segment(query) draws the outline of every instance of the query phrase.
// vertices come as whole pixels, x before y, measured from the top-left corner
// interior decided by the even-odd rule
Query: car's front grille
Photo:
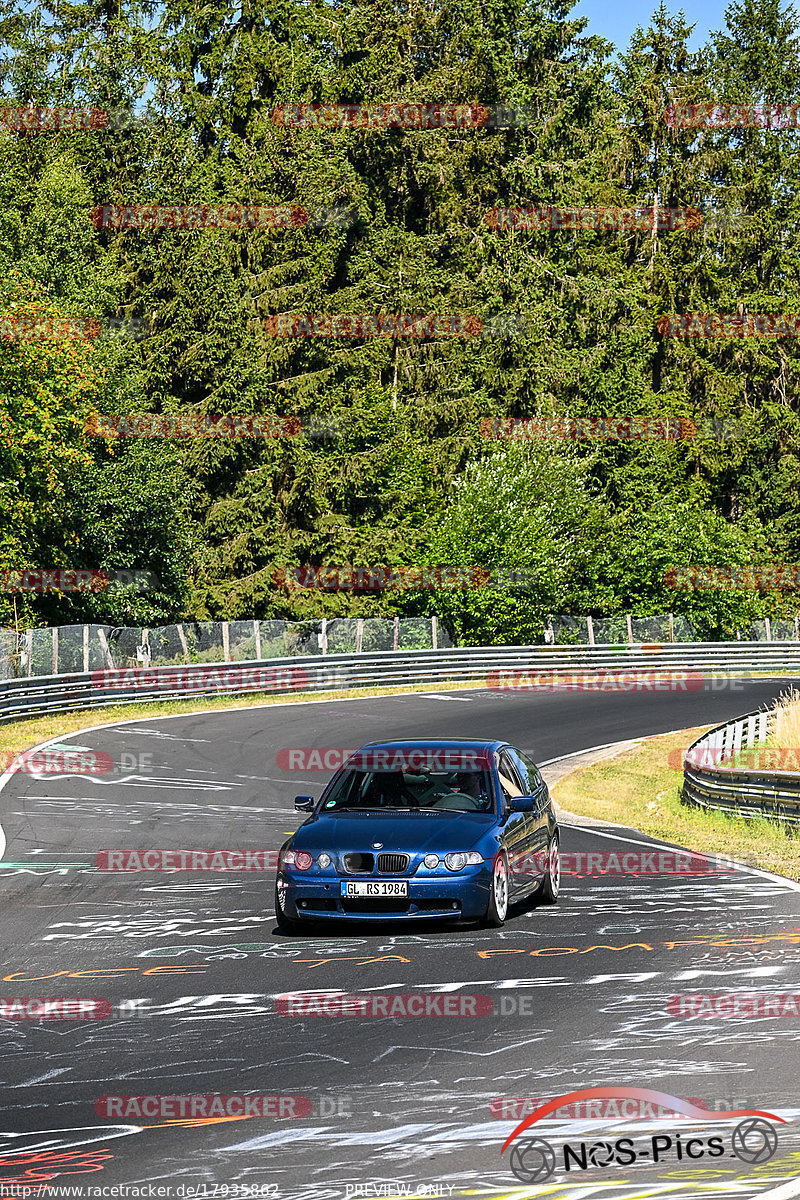
[[[377,855],[377,871],[383,873],[402,873],[407,872],[410,860],[407,854],[390,853],[385,853]]]
[[[353,914],[364,913],[377,914],[382,913],[397,914],[409,912],[409,898],[366,897],[350,898],[342,898],[342,908],[344,912]]]
[[[374,869],[374,856],[369,853],[351,853],[343,855],[343,863],[345,871],[349,873],[372,873]]]

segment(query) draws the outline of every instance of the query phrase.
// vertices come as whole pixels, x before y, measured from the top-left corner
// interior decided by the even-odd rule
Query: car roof
[[[507,741],[500,739],[489,740],[484,739],[450,738],[432,738],[428,739],[415,739],[376,741],[363,744],[359,749],[404,750],[428,750],[432,749],[443,750],[451,749],[456,750],[463,750],[468,749],[487,754],[508,745]]]

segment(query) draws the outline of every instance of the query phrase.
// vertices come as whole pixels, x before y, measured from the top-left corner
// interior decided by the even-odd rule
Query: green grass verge
[[[613,758],[577,769],[554,784],[551,790],[555,800],[569,812],[631,826],[650,836],[702,853],[724,854],[765,870],[800,881],[800,830],[762,818],[750,819],[699,810],[684,803],[681,797],[683,769],[670,765],[670,755],[685,749],[707,726],[653,738]]]

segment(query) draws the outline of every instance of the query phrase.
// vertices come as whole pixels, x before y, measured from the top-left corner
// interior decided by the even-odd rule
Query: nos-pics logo
[[[747,1164],[760,1164],[770,1160],[777,1150],[777,1132],[770,1121],[785,1123],[784,1119],[771,1113],[758,1110],[705,1110],[672,1095],[651,1089],[608,1087],[577,1090],[549,1101],[526,1117],[511,1134],[502,1147],[501,1154],[515,1142],[510,1155],[512,1173],[525,1185],[547,1181],[558,1169],[568,1173],[587,1170],[595,1167],[630,1166],[639,1161],[645,1165],[680,1162],[685,1166],[700,1164],[702,1160],[731,1156]],[[743,1117],[730,1134],[730,1145],[726,1147],[723,1135],[683,1137],[680,1133],[662,1133],[638,1138],[626,1137],[610,1140],[565,1142],[558,1152],[546,1139],[536,1136],[516,1140],[532,1125],[567,1105],[590,1099],[632,1099],[658,1105],[703,1124]]]

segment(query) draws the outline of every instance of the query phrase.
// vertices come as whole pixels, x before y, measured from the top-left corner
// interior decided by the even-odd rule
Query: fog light
[[[440,861],[438,855],[432,853],[425,855],[423,862],[427,869],[434,869],[438,866]]]

